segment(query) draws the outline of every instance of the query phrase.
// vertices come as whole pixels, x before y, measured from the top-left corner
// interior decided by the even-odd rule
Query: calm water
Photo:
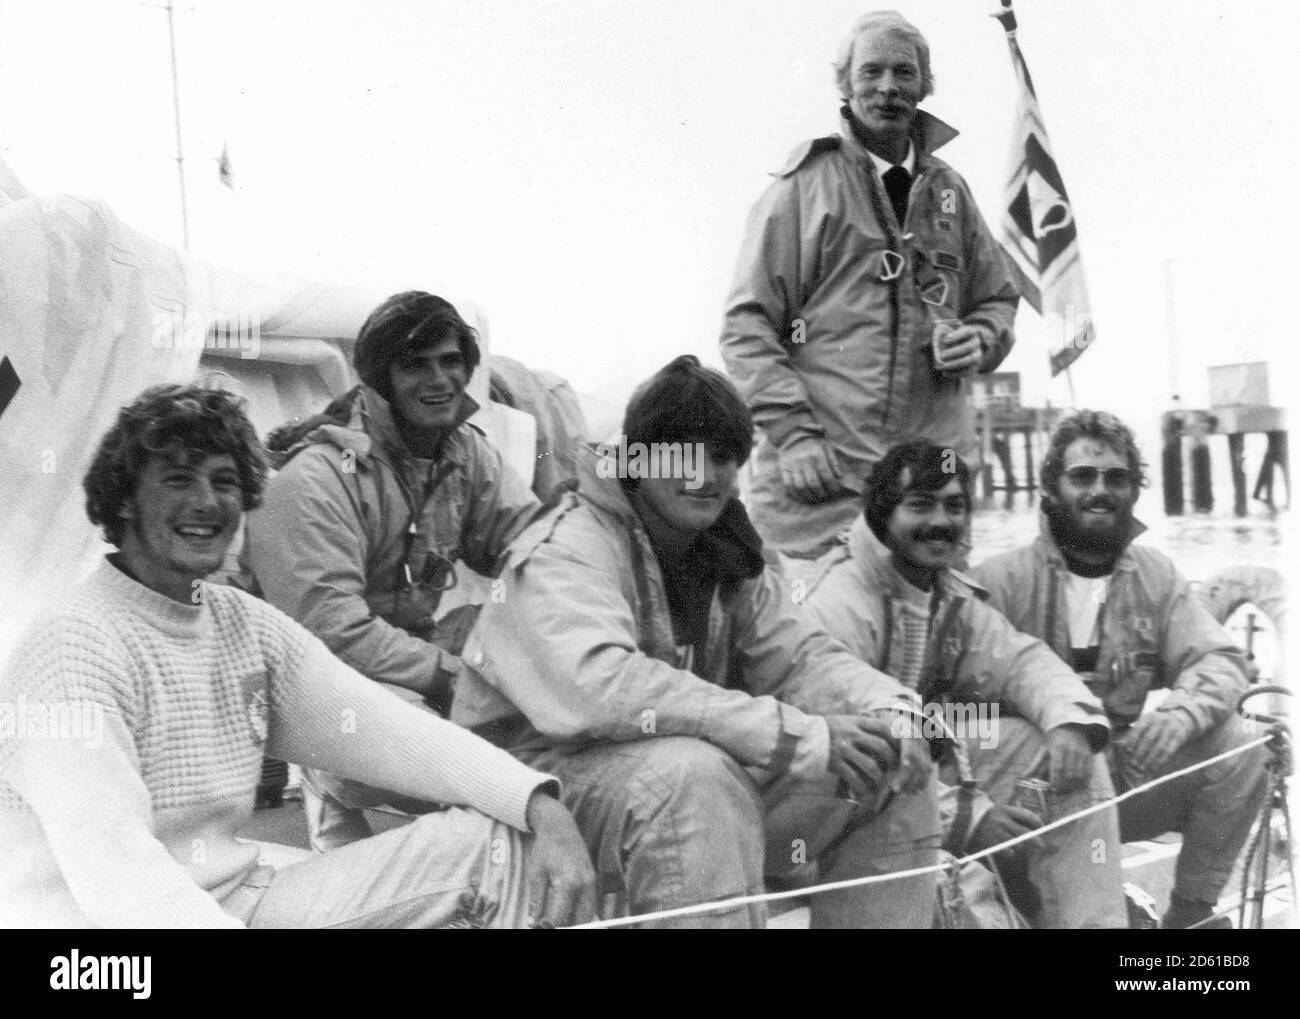
[[[1222,512],[1166,518],[1159,503],[1159,493],[1147,490],[1138,503],[1136,515],[1149,529],[1138,540],[1168,554],[1188,580],[1202,581],[1227,565],[1242,564],[1267,566],[1288,571],[1291,540],[1290,514],[1286,512],[1270,513],[1257,503],[1244,519]],[[994,507],[978,509],[973,522],[971,561],[973,565],[995,554],[1028,543],[1037,535],[1039,526],[1036,495],[1016,493],[1009,506],[1000,501]]]

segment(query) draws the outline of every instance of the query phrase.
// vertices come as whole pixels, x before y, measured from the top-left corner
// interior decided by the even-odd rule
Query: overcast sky
[[[192,251],[245,270],[279,269],[390,292],[414,286],[473,294],[490,314],[496,348],[567,375],[580,387],[622,399],[633,382],[687,349],[715,362],[720,316],[747,210],[787,152],[802,140],[835,131],[838,102],[828,66],[840,38],[870,2],[430,0],[190,0],[175,11]],[[1204,404],[1206,364],[1262,358],[1296,345],[1295,315],[1282,315],[1296,285],[1293,182],[1300,179],[1294,135],[1300,4],[1198,0],[1020,0],[1020,35],[1077,219],[1099,338],[1074,371],[1079,401],[1153,419],[1170,394],[1164,270],[1171,259],[1184,404]],[[0,0],[0,152],[31,191],[101,195],[127,223],[178,244],[180,234],[166,16],[160,6],[128,0]],[[1013,76],[992,0],[917,0],[900,8],[930,39],[938,92],[925,105],[964,133],[939,153],[967,177],[987,219],[997,221],[1014,111]],[[1065,398],[1063,386],[1048,386],[1041,323],[1024,311],[1010,367],[1023,371],[1031,400]],[[219,186],[216,157],[228,144],[237,192]],[[1283,371],[1274,364],[1274,403]]]

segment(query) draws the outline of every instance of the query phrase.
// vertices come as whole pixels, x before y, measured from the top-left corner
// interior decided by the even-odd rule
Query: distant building
[[[995,411],[1012,411],[1020,409],[1020,372],[994,372],[986,375],[978,375],[973,378],[971,384],[971,403],[976,408],[991,408]]]

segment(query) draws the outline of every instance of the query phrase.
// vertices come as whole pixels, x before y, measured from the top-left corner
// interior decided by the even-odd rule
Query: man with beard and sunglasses
[[[1122,791],[1243,746],[1254,737],[1235,710],[1248,685],[1243,656],[1164,554],[1132,542],[1145,528],[1133,518],[1133,509],[1146,477],[1133,432],[1111,413],[1081,410],[1063,419],[1055,429],[1041,471],[1043,531],[1031,545],[991,558],[973,572],[1016,628],[1039,637],[1079,673],[1102,702],[1116,735],[1109,755],[1115,787]],[[1178,831],[1183,838],[1165,928],[1228,924],[1213,912],[1265,793],[1264,748],[1257,747],[1148,790],[1119,804],[1121,833],[1126,842]],[[1158,690],[1168,692],[1151,710],[1146,707],[1148,694]]]
[[[1102,751],[1111,733],[1101,703],[1043,642],[1019,632],[988,603],[981,588],[953,567],[965,556],[971,516],[971,474],[955,451],[920,439],[893,446],[866,477],[863,513],[811,578],[804,603],[814,622],[862,658],[922,695],[928,717],[957,720],[944,761],[943,778],[955,784],[941,789],[946,848],[955,855],[982,850],[1114,796]],[[1127,925],[1115,810],[1106,808],[994,857],[1017,905],[1036,926],[1056,928],[1113,928]],[[1013,803],[1021,779],[1047,780],[1032,809]],[[983,716],[983,732],[970,723]]]

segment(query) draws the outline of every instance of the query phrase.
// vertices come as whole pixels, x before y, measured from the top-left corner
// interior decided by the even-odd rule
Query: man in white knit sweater
[[[593,871],[572,819],[556,798],[558,784],[463,729],[394,698],[333,657],[321,642],[278,610],[233,588],[203,583],[218,566],[246,511],[258,505],[266,474],[254,431],[233,396],[179,385],[151,388],[123,411],[102,442],[85,480],[88,514],[119,550],[27,632],[0,679],[0,702],[12,724],[0,727],[0,925],[135,927],[299,927],[565,924],[592,916]],[[452,807],[403,827],[281,870],[259,866],[257,845],[236,838],[250,820],[263,752]]]

